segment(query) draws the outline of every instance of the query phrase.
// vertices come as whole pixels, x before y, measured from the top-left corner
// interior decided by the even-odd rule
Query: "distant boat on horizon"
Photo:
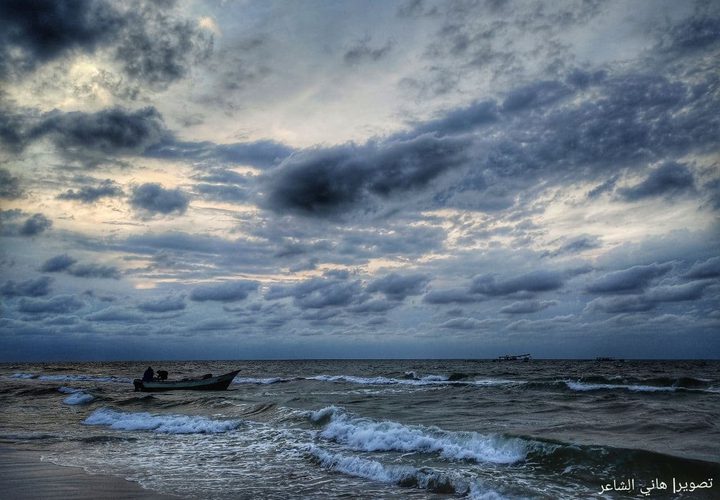
[[[532,360],[532,358],[531,354],[522,354],[518,355],[504,355],[500,356],[495,360],[498,361],[520,361],[527,362]]]

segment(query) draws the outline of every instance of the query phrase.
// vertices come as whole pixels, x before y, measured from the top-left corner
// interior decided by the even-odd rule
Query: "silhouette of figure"
[[[154,371],[152,367],[148,367],[146,371],[144,372],[142,380],[144,382],[148,382],[153,380],[154,376]]]

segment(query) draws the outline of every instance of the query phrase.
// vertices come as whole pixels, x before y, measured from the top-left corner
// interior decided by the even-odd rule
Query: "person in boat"
[[[149,382],[153,381],[154,375],[154,370],[149,366],[145,372],[144,372],[142,380],[144,382]]]

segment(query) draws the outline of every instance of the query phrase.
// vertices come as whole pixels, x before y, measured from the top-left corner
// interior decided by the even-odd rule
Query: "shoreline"
[[[40,459],[43,451],[14,448],[10,445],[0,443],[0,489],[5,497],[20,500],[40,499],[45,500],[61,500],[65,499],[82,500],[102,499],[125,500],[135,499],[146,500],[177,500],[181,497],[157,492],[144,488],[138,483],[111,474],[92,474],[79,467],[57,465]]]

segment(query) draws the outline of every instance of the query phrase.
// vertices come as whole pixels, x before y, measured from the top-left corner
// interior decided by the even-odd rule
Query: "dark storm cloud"
[[[122,196],[123,192],[119,185],[110,179],[107,179],[96,186],[83,186],[76,191],[72,189],[66,191],[57,196],[58,199],[79,201],[83,203],[93,203],[101,198],[108,197],[115,197]]]
[[[421,255],[443,247],[446,237],[446,232],[443,228],[426,226],[413,226],[401,222],[385,227],[378,226],[375,231],[359,228],[353,228],[342,232],[338,235],[339,243],[334,247],[336,255],[352,256],[361,259],[369,259],[379,255],[402,255],[406,257]]]
[[[503,111],[508,112],[512,112],[519,111],[531,108],[537,108],[551,104],[571,94],[572,90],[562,83],[557,81],[539,81],[513,90],[507,94],[502,104]]]
[[[55,313],[57,314],[74,312],[81,308],[84,304],[74,296],[66,295],[59,295],[46,300],[44,299],[28,299],[24,298],[20,300],[18,310],[25,313],[36,314]]]
[[[370,293],[379,292],[383,293],[388,299],[395,300],[403,300],[408,296],[417,295],[421,295],[429,281],[429,277],[424,274],[417,274],[401,275],[396,273],[392,273],[383,277],[370,282],[366,287],[366,291]]]
[[[130,200],[130,205],[135,208],[153,214],[168,214],[175,212],[182,214],[186,211],[189,204],[189,199],[187,195],[179,189],[166,189],[157,183],[146,183],[134,188]]]
[[[547,301],[530,300],[526,301],[519,301],[511,304],[500,309],[500,313],[511,314],[519,314],[534,313],[540,311],[557,304],[557,301]]]
[[[145,302],[138,304],[137,308],[145,312],[158,313],[182,310],[185,309],[186,305],[183,297],[168,297],[158,300]]]
[[[43,264],[40,269],[43,272],[58,272],[67,270],[67,269],[78,261],[66,254],[61,254],[46,260]]]
[[[712,46],[716,46],[720,44],[720,18],[716,17],[711,17],[702,15],[689,18],[673,26],[665,36],[660,49],[679,55],[695,53],[700,50],[706,50]]]
[[[703,191],[707,197],[707,203],[712,209],[720,211],[720,178],[714,179],[708,182],[703,185]]]
[[[154,2],[142,3],[139,11],[129,13],[126,25],[118,40],[114,55],[116,60],[121,63],[125,73],[132,78],[153,86],[163,88],[172,82],[181,79],[188,71],[193,64],[198,63],[209,56],[212,50],[213,40],[210,34],[199,29],[196,21],[175,18],[168,8],[169,4]]]
[[[53,222],[44,215],[40,213],[36,213],[25,220],[23,224],[19,228],[19,234],[22,236],[34,236],[39,234],[50,228]]]
[[[11,199],[16,199],[23,196],[23,190],[20,184],[20,180],[18,177],[14,176],[6,169],[0,167],[0,198]]]
[[[7,0],[0,3],[0,78],[6,78],[14,72],[22,73],[33,70],[39,65],[59,57],[72,50],[91,52],[99,45],[106,42],[118,33],[124,22],[120,14],[108,3],[89,0],[69,0],[61,2],[50,0]]]
[[[622,270],[611,272],[602,276],[586,287],[586,291],[590,293],[605,294],[620,294],[637,292],[641,291],[645,288],[654,280],[667,274],[673,267],[671,263],[660,264],[655,263],[648,265],[641,265]]]
[[[692,84],[671,74],[606,72],[599,76],[589,72],[581,85],[565,83],[579,80],[580,70],[574,70],[566,79],[537,81],[506,93],[502,106],[491,100],[480,101],[423,123],[414,123],[411,130],[361,145],[348,145],[306,150],[294,154],[264,176],[266,191],[263,205],[279,213],[293,212],[315,216],[333,216],[362,206],[367,210],[374,198],[378,201],[420,191],[429,186],[435,189],[431,199],[436,205],[497,211],[517,204],[519,192],[529,199],[536,188],[571,182],[603,182],[587,193],[590,199],[613,190],[621,172],[633,173],[644,170],[647,163],[664,162],[638,185],[624,189],[619,196],[632,200],[648,196],[669,195],[693,189],[694,180],[689,168],[673,159],[692,152],[703,154],[717,150],[717,138],[720,134],[720,101],[716,97],[716,84],[710,76],[699,75]],[[448,173],[441,183],[435,181],[443,173]]]
[[[111,307],[106,309],[87,315],[85,319],[98,322],[111,322],[134,323],[142,323],[146,321],[145,317],[119,307]]]
[[[423,301],[427,303],[440,305],[456,303],[468,303],[477,302],[482,299],[477,295],[472,294],[466,289],[447,289],[443,290],[434,290],[429,292],[423,297]]]
[[[363,146],[351,144],[327,149],[314,149],[295,154],[285,161],[265,179],[269,191],[265,202],[268,207],[277,212],[296,212],[306,215],[323,216],[335,214],[346,210],[369,194],[386,197],[390,195],[423,188],[442,173],[464,162],[468,140],[455,138],[440,138],[430,135],[423,135],[409,140],[396,140],[385,142],[371,142]]]
[[[688,84],[659,75],[626,74],[614,76],[593,87],[597,94],[567,105],[530,116],[523,115],[515,128],[508,128],[497,142],[488,144],[488,151],[483,162],[501,177],[524,175],[531,179],[541,175],[549,180],[575,166],[580,166],[590,179],[603,172],[607,177],[608,168],[617,168],[641,161],[682,154],[694,149],[702,152],[707,147],[715,147],[713,136],[720,132],[720,122],[709,109],[720,111],[720,103],[707,92],[694,97]]]
[[[149,146],[158,143],[167,133],[160,114],[154,107],[147,107],[133,111],[115,107],[92,113],[54,111],[41,116],[38,122],[27,131],[30,140],[48,136],[60,149],[71,153],[77,150],[85,150],[109,154],[139,154]]]
[[[84,278],[105,278],[120,279],[120,272],[116,267],[96,264],[80,264],[71,266],[67,272],[74,276]]]
[[[270,140],[263,140],[245,143],[225,144],[217,144],[210,142],[186,142],[169,139],[154,145],[146,150],[145,155],[151,157],[184,160],[213,160],[228,164],[249,165],[261,168],[267,168],[275,165],[292,154],[294,150],[286,145]]]
[[[703,262],[696,262],[683,277],[687,279],[696,280],[714,278],[720,277],[720,256],[716,257],[713,257]]]
[[[94,113],[53,111],[44,113],[31,109],[17,109],[0,105],[0,141],[11,151],[20,152],[28,145],[38,140],[48,139],[57,147],[60,154],[69,159],[76,159],[84,162],[89,166],[97,165],[106,156],[140,154],[148,147],[168,138],[171,134],[166,130],[159,112],[154,107],[146,107],[132,111],[118,107],[105,109]]]
[[[78,264],[76,259],[66,254],[61,254],[46,260],[40,268],[40,271],[50,273],[61,272],[65,272],[73,276],[83,278],[105,278],[120,279],[120,272],[117,267],[92,263],[86,264]]]
[[[436,119],[420,123],[415,123],[412,131],[408,133],[411,136],[432,132],[441,135],[447,135],[455,133],[464,133],[472,130],[480,126],[489,124],[495,122],[498,118],[498,111],[496,101],[488,100],[486,101],[479,101],[463,108],[449,111],[443,116]]]
[[[618,189],[617,192],[622,198],[628,201],[636,201],[650,197],[675,195],[692,190],[694,187],[694,178],[692,173],[685,165],[673,162],[667,162],[654,170],[642,181],[638,184],[631,187]]]
[[[276,285],[271,287],[265,295],[265,300],[274,300],[288,297],[292,297],[295,305],[302,309],[319,309],[327,307],[340,307],[362,302],[367,298],[362,292],[362,284],[358,281],[349,281],[345,279],[325,278],[314,278],[289,286]]]
[[[37,297],[47,295],[50,291],[51,278],[42,276],[35,279],[31,279],[16,283],[13,279],[6,282],[0,288],[0,294],[7,297],[19,296],[32,297]]]
[[[511,295],[520,292],[543,292],[561,289],[564,283],[562,273],[550,271],[534,271],[510,279],[498,281],[495,275],[489,274],[478,276],[473,279],[469,289],[471,293],[483,294],[489,296],[500,296]]]
[[[599,297],[589,302],[586,307],[586,311],[598,311],[608,313],[620,313],[641,312],[653,310],[661,303],[671,303],[697,301],[703,298],[705,290],[710,286],[710,282],[692,282],[683,284],[671,285],[663,285],[652,288],[640,295],[622,295],[607,297]]]
[[[8,0],[0,3],[0,78],[19,77],[37,67],[73,52],[92,53],[99,49],[108,49],[127,77],[151,86],[163,88],[186,74],[191,65],[206,57],[212,49],[212,36],[198,28],[196,22],[176,17],[170,2],[132,2],[121,13],[122,5],[98,0],[70,0],[59,2],[48,0]]]
[[[94,113],[54,111],[40,114],[37,110],[21,109],[0,106],[0,141],[12,151],[21,151],[32,142],[44,139],[50,139],[65,157],[82,160],[92,167],[104,156],[141,155],[146,157],[184,161],[201,161],[253,166],[259,168],[267,168],[277,164],[295,151],[287,146],[267,139],[248,143],[218,144],[210,142],[179,142],[165,126],[161,114],[152,106],[133,110],[117,107],[105,109]]]
[[[597,298],[588,303],[585,310],[589,312],[602,312],[615,314],[622,313],[644,312],[655,308],[655,304],[646,300],[640,296],[618,296],[614,297],[603,297]]]
[[[190,299],[194,301],[209,301],[232,302],[246,299],[250,293],[258,289],[258,283],[253,281],[239,280],[222,283],[215,285],[210,285],[200,286],[193,289],[190,295]]]
[[[679,302],[699,300],[703,296],[704,290],[711,284],[708,282],[693,282],[684,284],[659,286],[649,289],[645,295],[646,300],[656,303],[663,302]]]

